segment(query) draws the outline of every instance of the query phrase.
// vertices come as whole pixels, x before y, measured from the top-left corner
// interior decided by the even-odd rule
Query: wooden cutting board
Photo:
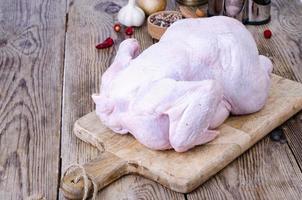
[[[99,190],[124,175],[132,173],[138,174],[153,180],[175,191],[185,193],[191,192],[210,177],[215,174],[240,155],[271,131],[302,109],[302,84],[274,75],[272,77],[272,85],[268,101],[262,110],[253,114],[242,116],[233,116],[227,119],[225,123],[218,128],[222,132],[216,139],[209,143],[194,148],[184,153],[178,153],[172,150],[160,151],[151,150],[143,146],[130,135],[120,135],[111,131],[102,124],[94,112],[87,114],[75,122],[74,131],[77,137],[99,148],[104,147],[105,151],[96,159],[84,165],[88,175],[92,179],[97,183]],[[81,170],[77,169],[63,177],[61,187],[66,197],[73,198],[81,198],[83,195],[83,179],[75,181],[75,178],[80,175]],[[92,192],[92,185],[89,181],[89,191]]]

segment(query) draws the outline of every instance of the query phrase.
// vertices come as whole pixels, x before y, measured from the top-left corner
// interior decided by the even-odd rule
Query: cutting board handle
[[[65,197],[69,199],[82,199],[84,195],[84,180],[83,173],[85,172],[88,178],[86,186],[88,190],[88,196],[92,194],[93,190],[93,186],[92,181],[96,184],[98,189],[101,189],[122,176],[128,174],[129,172],[128,162],[118,157],[111,153],[107,152],[103,152],[100,156],[88,163],[87,163],[80,167],[78,167],[68,170],[69,172],[64,174],[61,181],[61,188],[63,192]]]

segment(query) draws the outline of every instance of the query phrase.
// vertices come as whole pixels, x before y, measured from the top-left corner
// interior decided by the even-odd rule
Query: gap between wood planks
[[[58,176],[57,191],[57,195],[56,199],[58,200],[60,195],[60,186],[62,170],[62,161],[61,152],[63,128],[63,123],[64,115],[63,110],[64,94],[65,88],[64,90],[65,78],[65,59],[66,45],[66,41],[68,25],[68,18],[69,14],[68,11],[65,16],[65,30],[64,39],[63,50],[64,48],[63,55],[63,60],[62,67],[63,65],[62,82],[61,89],[62,93],[61,98],[61,114],[60,127],[60,131],[61,133],[59,137],[60,142],[59,145],[59,157],[58,172]],[[66,10],[67,12],[67,7],[66,6]]]

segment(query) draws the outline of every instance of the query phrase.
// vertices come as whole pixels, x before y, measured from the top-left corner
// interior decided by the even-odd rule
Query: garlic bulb
[[[145,15],[143,10],[137,6],[136,5],[136,1],[134,0],[129,0],[128,4],[122,8],[121,9],[118,14],[118,21],[122,24],[129,27],[132,26],[140,26],[144,23]]]

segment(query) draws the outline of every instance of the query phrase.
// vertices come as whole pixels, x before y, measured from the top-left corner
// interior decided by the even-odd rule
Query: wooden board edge
[[[85,115],[77,120],[76,121],[74,124],[73,128],[73,132],[76,136],[76,137],[85,142],[89,144],[90,144],[95,147],[102,152],[105,151],[106,151],[106,149],[102,140],[101,142],[100,139],[96,137],[88,131],[82,127],[81,128],[80,121],[86,116],[91,114],[95,112],[94,111]],[[84,133],[86,134],[83,134]]]

